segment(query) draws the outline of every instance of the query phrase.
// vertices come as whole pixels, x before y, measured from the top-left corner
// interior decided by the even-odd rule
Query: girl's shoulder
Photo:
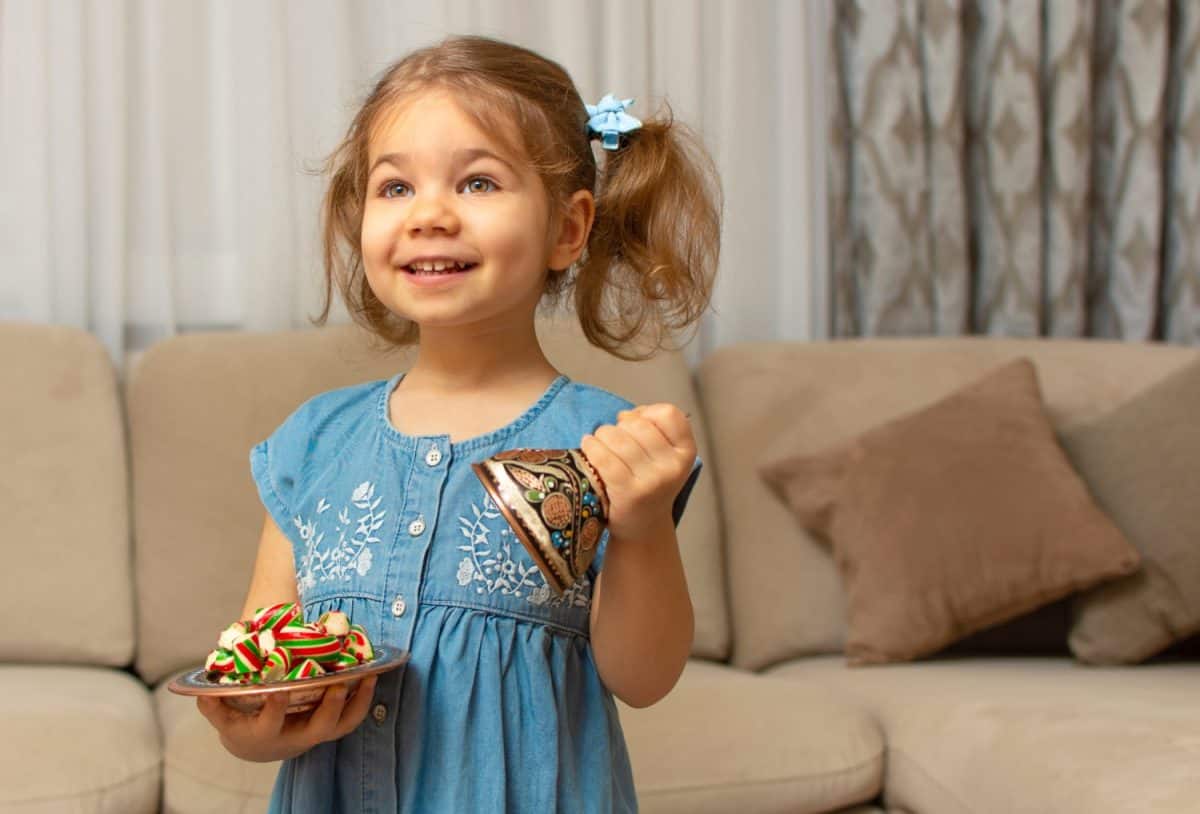
[[[353,456],[352,435],[371,421],[387,380],[375,380],[318,393],[301,403],[269,436],[253,446],[250,452],[251,471],[263,501],[281,528],[287,528],[298,495],[334,462]]]
[[[316,457],[325,450],[335,450],[347,434],[372,419],[379,407],[387,380],[373,380],[318,393],[305,400],[284,419],[260,445],[271,448],[274,456]]]
[[[281,429],[285,427],[300,433],[318,431],[332,424],[343,425],[348,420],[358,415],[371,415],[377,408],[388,379],[369,381],[321,392],[312,396],[297,406],[280,425]]]
[[[373,397],[378,397],[381,390],[387,383],[387,379],[376,379],[317,393],[298,405],[292,415],[318,416],[333,413],[342,413],[348,410],[361,409],[370,409],[373,405]]]

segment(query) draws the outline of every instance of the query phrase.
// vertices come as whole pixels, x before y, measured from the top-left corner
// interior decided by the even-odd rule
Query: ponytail
[[[675,121],[668,105],[666,117],[645,121],[640,128],[623,136],[623,143],[616,151],[600,150],[606,161],[598,168],[595,221],[573,283],[575,309],[589,342],[626,360],[644,360],[663,348],[676,349],[667,340],[698,321],[709,305],[719,256],[721,192],[715,165],[698,138],[688,128]],[[642,354],[624,349],[633,343],[641,345],[648,341],[650,345]]]

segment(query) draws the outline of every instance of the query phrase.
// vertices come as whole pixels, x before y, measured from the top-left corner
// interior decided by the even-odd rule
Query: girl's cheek
[[[381,252],[386,252],[386,241],[387,231],[385,225],[377,218],[372,218],[368,211],[364,216],[361,233],[362,250],[364,258],[371,257]]]

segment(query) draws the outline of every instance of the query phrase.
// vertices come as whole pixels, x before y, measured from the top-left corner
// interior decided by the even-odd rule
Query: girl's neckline
[[[448,434],[435,434],[415,435],[402,432],[391,421],[389,414],[389,398],[405,375],[402,371],[387,379],[378,400],[377,411],[385,435],[406,447],[415,448],[422,442],[436,442],[456,452],[462,452],[491,445],[502,440],[523,428],[539,416],[554,398],[570,380],[565,374],[559,374],[538,398],[518,416],[508,423],[489,432],[452,442]]]

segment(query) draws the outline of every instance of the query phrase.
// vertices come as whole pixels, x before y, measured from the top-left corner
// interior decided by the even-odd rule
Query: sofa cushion
[[[964,636],[1106,580],[1131,573],[1139,564],[1139,555],[1104,512],[1098,508],[1061,449],[1043,407],[1033,363],[1024,358],[1003,364],[985,377],[931,405],[817,453],[796,452],[785,435],[759,470],[806,527],[832,543],[847,597],[849,629],[845,653],[850,664],[882,663],[926,656]]]
[[[693,659],[670,694],[650,708],[634,709],[617,702],[632,763],[640,808],[649,814],[722,812],[825,812],[871,800],[879,793],[884,745],[880,731],[871,718],[818,683],[783,681]]]
[[[1200,629],[1200,449],[1200,361],[1193,363],[1100,418],[1063,431],[1062,444],[1099,503],[1142,554],[1143,565],[1136,574],[1098,587],[1076,598],[1076,617],[1068,638],[1072,652],[1083,661],[1100,664],[1137,663]]]
[[[1026,355],[1035,361],[1047,409],[1056,426],[1098,415],[1198,356],[1197,349],[1159,345],[1083,340],[1032,340],[967,337],[748,343],[715,350],[702,361],[698,381],[712,444],[727,545],[734,665],[754,669],[804,654],[841,652],[845,644],[846,620],[841,582],[828,548],[796,524],[794,517],[757,476],[756,467],[784,433],[793,434],[798,450],[819,451],[838,438],[849,438],[881,423],[936,401],[1005,361]],[[1010,638],[1002,642],[1020,649],[1023,644]]]
[[[850,701],[861,704],[882,723],[888,746],[884,784],[886,805],[924,812],[969,811],[979,814],[1001,814],[1033,810],[1069,814],[1154,811],[1158,814],[1182,814],[1196,811],[1196,768],[1200,763],[1200,705],[1196,705],[1196,687],[1200,685],[1200,662],[1165,662],[1134,667],[1087,667],[1067,657],[1043,658],[996,657],[887,665],[866,671],[847,668],[837,657],[799,659],[768,671],[768,676],[823,683]]]
[[[0,667],[0,715],[4,736],[0,741],[0,810],[25,814],[55,814],[66,811],[126,814],[158,812],[161,752],[159,735],[149,691],[128,672],[96,667],[4,665]]]
[[[262,334],[239,332],[182,335],[150,347],[131,371],[127,396],[133,470],[138,622],[137,671],[153,684],[170,672],[199,664],[221,630],[241,613],[265,513],[251,478],[248,457],[251,447],[267,436],[300,404],[318,392],[392,375],[408,366],[408,353],[385,354],[372,347],[368,336],[354,325],[326,329]],[[682,354],[669,352],[643,363],[624,362],[588,345],[577,328],[543,322],[539,332],[548,358],[568,376],[609,390],[634,402],[668,400],[691,412],[701,458],[709,456],[704,425]],[[718,659],[728,652],[728,626],[714,476],[704,468],[679,527],[682,557],[696,610],[695,653]]]
[[[691,660],[673,691],[659,703],[639,710],[616,701],[633,767],[640,809],[647,814],[726,812],[734,808],[757,812],[827,812],[874,798],[880,792],[884,745],[878,726],[864,713],[818,683],[769,678],[699,660]],[[194,699],[169,693],[166,680],[154,693],[164,741],[164,808],[174,812],[264,809],[280,763],[247,763],[233,757],[221,746],[216,732],[197,710]]]
[[[6,383],[0,403],[0,508],[3,518],[4,569],[0,569],[0,591],[8,607],[20,609],[21,617],[38,620],[39,635],[31,637],[21,624],[0,628],[0,648],[5,662],[51,662],[125,666],[132,660],[134,648],[133,593],[124,426],[115,371],[104,345],[89,334],[70,327],[0,323],[0,366]]]
[[[195,698],[177,695],[166,689],[173,675],[154,690],[153,699],[161,726],[163,743],[163,810],[178,814],[221,811],[265,811],[280,764],[276,762],[262,763],[243,761],[233,756],[221,745],[217,731],[198,711]]]

